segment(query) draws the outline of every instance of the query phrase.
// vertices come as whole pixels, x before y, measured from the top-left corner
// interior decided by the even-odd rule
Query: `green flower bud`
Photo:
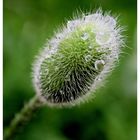
[[[34,65],[33,72],[34,70],[33,76],[34,76],[33,80],[37,93],[44,101],[50,105],[57,105],[61,106],[66,105],[74,105],[86,100],[94,94],[96,89],[102,85],[106,77],[110,72],[114,66],[120,52],[120,47],[123,46],[123,40],[121,35],[121,29],[117,25],[116,19],[108,15],[104,15],[98,11],[94,14],[88,15],[84,15],[80,18],[67,22],[67,26],[59,33],[56,34],[55,37],[46,43],[45,47],[37,58]]]

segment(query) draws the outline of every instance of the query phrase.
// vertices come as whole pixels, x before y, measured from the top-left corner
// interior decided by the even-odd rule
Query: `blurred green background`
[[[126,43],[129,47],[124,48],[119,64],[107,81],[104,87],[97,91],[95,99],[89,102],[73,108],[67,109],[59,109],[44,107],[38,111],[31,121],[26,127],[21,134],[16,137],[16,140],[136,140],[136,121],[137,117],[136,82],[136,64],[137,18],[137,0],[38,0],[4,0],[4,68],[4,128],[8,126],[11,120],[15,115],[31,97],[35,95],[35,92],[33,88],[31,77],[31,68],[35,55],[38,54],[39,49],[43,46],[47,38],[51,37],[56,29],[66,22],[66,19],[70,19],[77,10],[86,11],[95,10],[102,6],[103,11],[112,11],[112,14],[119,15],[120,24],[126,27],[127,31],[123,34],[128,37]]]

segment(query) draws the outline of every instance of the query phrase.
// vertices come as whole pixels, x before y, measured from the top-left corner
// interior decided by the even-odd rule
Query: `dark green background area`
[[[136,140],[136,118],[137,120],[136,107],[137,102],[136,99],[136,51],[137,23],[136,18],[137,4],[136,0],[4,0],[4,128],[8,126],[11,120],[14,116],[35,93],[32,83],[31,74],[32,63],[35,56],[45,43],[46,39],[51,37],[56,29],[66,22],[66,19],[70,19],[77,10],[82,11],[86,11],[95,10],[102,6],[103,11],[112,11],[112,14],[119,15],[119,20],[121,25],[126,27],[126,32],[123,34],[128,37],[126,43],[128,47],[124,48],[119,62],[117,67],[102,88],[96,92],[96,98],[89,102],[73,108],[69,108],[58,109],[47,107],[47,106],[40,109],[23,131],[16,138],[16,140]]]

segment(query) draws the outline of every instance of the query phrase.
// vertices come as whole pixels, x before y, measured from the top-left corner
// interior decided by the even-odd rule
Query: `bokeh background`
[[[78,107],[60,109],[45,107],[41,108],[25,128],[22,133],[15,138],[17,140],[136,140],[137,103],[136,96],[136,61],[137,15],[137,0],[37,0],[4,0],[4,55],[4,123],[4,128],[8,126],[11,120],[18,111],[20,111],[23,106],[35,93],[31,79],[31,68],[35,55],[38,54],[39,49],[43,46],[47,38],[51,37],[56,29],[64,23],[66,22],[66,19],[70,19],[77,10],[86,11],[95,10],[102,6],[103,11],[112,11],[112,14],[119,15],[120,24],[126,27],[127,31],[123,34],[128,37],[126,43],[128,47],[124,48],[123,52],[117,67],[107,81],[104,87],[97,91],[95,99]]]

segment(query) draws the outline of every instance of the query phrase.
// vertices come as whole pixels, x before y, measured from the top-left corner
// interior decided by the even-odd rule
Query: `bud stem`
[[[16,114],[15,118],[11,121],[10,125],[6,130],[4,134],[4,140],[13,140],[17,133],[19,133],[22,129],[30,120],[32,116],[40,107],[41,105],[42,107],[43,103],[39,98],[40,97],[36,96],[32,98],[31,99],[26,105],[25,103],[25,105],[22,109],[18,114]]]

